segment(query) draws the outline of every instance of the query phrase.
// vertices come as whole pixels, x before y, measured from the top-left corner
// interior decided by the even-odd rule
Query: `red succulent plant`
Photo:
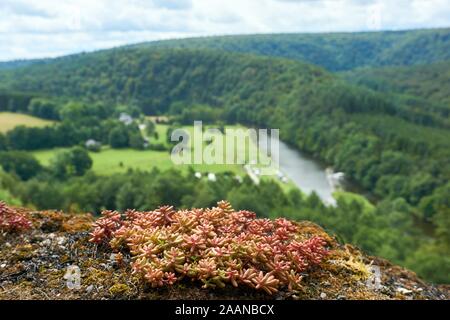
[[[139,275],[153,287],[170,286],[185,278],[201,281],[204,288],[224,287],[228,284],[237,287],[242,285],[271,294],[283,290],[294,291],[300,288],[303,273],[313,266],[320,264],[327,253],[325,241],[320,236],[307,239],[302,236],[298,225],[286,219],[257,219],[254,213],[247,211],[235,211],[227,201],[221,201],[216,208],[176,211],[171,207],[162,207],[152,212],[139,212],[132,210],[127,211],[123,217],[117,212],[105,211],[102,216],[94,225],[90,241],[99,244],[109,244],[114,251],[131,253],[133,273]]]
[[[17,210],[7,206],[5,202],[0,201],[0,230],[8,232],[22,232],[31,229],[32,225],[31,221],[24,215],[17,212]]]

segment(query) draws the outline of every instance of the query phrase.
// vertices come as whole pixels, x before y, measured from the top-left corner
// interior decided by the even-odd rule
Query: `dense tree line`
[[[40,164],[33,156],[26,152],[20,151],[14,151],[8,152],[2,151],[4,152],[0,152],[0,165],[4,171],[8,172],[13,173],[23,180],[28,180],[38,174],[42,170],[42,166]]]
[[[26,113],[30,104],[31,100],[36,97],[32,94],[22,93],[18,92],[0,91],[0,111],[4,111],[17,112]]]
[[[76,145],[84,145],[87,140],[94,140],[106,145],[108,144],[115,148],[131,147],[137,149],[142,149],[145,144],[137,123],[125,124],[118,120],[120,113],[128,112],[138,118],[142,113],[135,108],[126,106],[111,107],[102,103],[83,103],[70,101],[62,105],[50,100],[36,99],[29,99],[27,110],[33,110],[32,114],[50,119],[60,119],[61,121],[53,125],[40,128],[34,127],[18,126],[4,134],[0,134],[0,150],[28,150],[49,149],[57,147],[68,147]]]
[[[46,98],[40,97],[36,95],[23,93],[5,92],[0,92],[0,111],[6,111],[18,113],[23,113],[32,115],[41,118],[51,120],[60,120],[59,107],[61,102],[56,102],[55,100]]]
[[[48,168],[44,168],[32,154],[22,151],[16,151],[0,152],[0,165],[4,171],[13,175],[24,181],[27,181],[37,176],[52,177],[52,178],[63,179],[74,176],[82,176],[91,168],[93,163],[86,149],[78,146],[68,150],[57,153],[56,154]]]

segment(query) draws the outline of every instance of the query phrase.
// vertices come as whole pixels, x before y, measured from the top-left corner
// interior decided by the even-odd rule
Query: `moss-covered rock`
[[[225,288],[201,289],[202,284],[188,280],[180,282],[169,288],[153,288],[132,272],[130,265],[131,256],[124,253],[118,257],[109,248],[89,242],[91,228],[91,224],[94,219],[91,215],[74,215],[51,212],[34,212],[23,209],[17,209],[23,214],[30,218],[33,223],[34,228],[21,234],[2,233],[0,237],[0,299],[240,299],[244,300],[251,299],[448,299],[450,295],[447,287],[430,285],[422,281],[412,272],[377,257],[370,257],[353,246],[340,244],[321,228],[311,222],[299,222],[300,232],[306,239],[316,235],[324,239],[330,249],[328,257],[319,265],[311,269],[302,279],[301,288],[295,294],[281,291],[272,296],[246,288],[227,286]],[[67,271],[74,267],[79,270],[80,286],[71,290],[68,285]],[[43,224],[52,228],[42,228]]]

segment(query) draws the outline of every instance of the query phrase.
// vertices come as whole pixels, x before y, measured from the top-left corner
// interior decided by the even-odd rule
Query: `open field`
[[[221,164],[205,164],[177,165],[173,163],[169,151],[162,151],[146,150],[142,151],[130,149],[112,149],[108,147],[104,147],[99,153],[91,152],[90,155],[93,160],[93,171],[101,175],[107,175],[124,172],[130,169],[149,170],[156,168],[163,170],[174,168],[187,171],[191,167],[196,171],[204,173],[216,173],[229,171],[241,176],[247,175],[243,165]],[[37,151],[33,152],[34,156],[44,165],[49,165],[55,154],[63,150],[63,148]],[[168,125],[156,125],[156,131],[158,134],[157,138],[150,137],[151,143],[159,143],[168,144],[166,140]],[[205,149],[209,143],[201,142],[201,130],[194,131],[194,126],[184,126],[183,128],[190,134],[193,140],[191,144],[201,143]],[[234,149],[235,159],[238,154],[244,154],[248,160],[249,149],[255,151],[256,145],[248,142],[244,145],[235,145]],[[227,151],[224,145],[224,149],[218,147],[216,156],[220,159],[226,159]],[[293,183],[284,184],[280,182],[284,188],[294,188]],[[245,129],[245,127],[239,126],[228,126],[227,129]],[[275,178],[278,181],[275,176],[268,176],[263,178],[263,180]],[[219,138],[219,135],[214,135],[213,139]],[[263,154],[261,159],[267,159]]]
[[[101,152],[97,153],[90,152],[90,155],[93,160],[93,171],[101,175],[108,175],[125,172],[130,169],[149,170],[156,168],[163,170],[167,170],[173,168],[177,168],[183,170],[188,170],[189,165],[183,165],[177,166],[171,162],[169,151],[154,151],[150,150],[142,151],[130,149],[116,149],[104,148]],[[244,171],[241,166],[203,165],[193,165],[194,170],[202,172],[212,172],[214,173],[227,171],[231,171],[242,175]],[[33,153],[40,162],[44,165],[48,165],[57,152],[65,149],[56,149],[41,151],[37,151]]]
[[[47,120],[42,119],[28,115],[16,113],[6,112],[0,112],[0,132],[4,133],[11,130],[17,126],[22,125],[29,127],[42,127],[50,125],[54,123],[53,121]]]

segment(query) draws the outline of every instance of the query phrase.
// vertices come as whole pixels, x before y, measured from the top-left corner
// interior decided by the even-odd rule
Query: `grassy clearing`
[[[169,151],[157,151],[149,150],[141,151],[130,149],[112,149],[105,146],[100,153],[89,153],[93,160],[93,171],[102,175],[109,175],[117,173],[125,172],[130,169],[149,170],[156,168],[163,170],[167,170],[171,168],[175,168],[187,171],[190,166],[196,171],[204,173],[216,173],[229,171],[239,175],[244,176],[246,173],[242,165],[220,164],[211,164],[175,165],[172,161]],[[48,165],[57,152],[65,149],[56,149],[32,152],[43,165]],[[166,137],[169,126],[160,124],[156,125],[157,137],[150,137],[151,143],[162,143],[167,145]],[[236,145],[234,149],[235,159],[239,153],[247,159],[249,150],[255,150],[256,146],[248,142],[244,145]],[[194,136],[194,126],[185,126],[182,128],[190,133],[193,139],[192,146],[196,143],[203,144],[204,149],[209,143],[201,141],[201,132],[197,131]],[[226,159],[227,151],[225,147],[222,149],[218,148],[217,158]],[[227,129],[245,129],[245,127],[239,126],[228,126]],[[291,188],[292,184],[281,184],[287,188]],[[217,139],[219,135],[214,135],[213,139]],[[262,179],[273,179],[269,176]]]
[[[247,163],[259,163],[270,164],[270,158],[263,153],[259,152],[257,145],[251,140],[249,136],[245,137],[246,132],[242,131],[238,136],[245,136],[241,139],[236,137],[228,130],[247,130],[246,127],[239,125],[230,125],[225,127],[225,133],[215,132],[208,132],[207,129],[217,129],[213,126],[204,126],[203,133],[198,127],[188,126],[181,127],[188,132],[191,139],[190,143],[191,151],[190,159],[193,164],[195,157],[194,153],[200,145],[203,147],[203,153],[200,155],[210,155],[213,162],[225,164],[197,165],[193,165],[193,168],[199,171],[204,171],[208,168],[214,168],[213,172],[218,171],[232,171],[238,174],[244,173],[243,165]],[[253,166],[261,168],[267,165],[260,165],[258,164]],[[273,170],[269,170],[275,175],[277,173]],[[234,144],[227,145],[231,140]],[[163,136],[167,136],[167,131],[165,131]],[[225,163],[237,163],[232,165]],[[205,157],[202,162],[206,162]],[[211,143],[207,142],[209,139]]]
[[[171,168],[170,156],[167,152],[145,151],[141,151],[130,149],[116,149],[104,148],[102,151],[97,153],[91,152],[90,155],[93,161],[93,171],[101,175],[108,175],[125,172],[129,169],[151,170],[151,169],[156,167],[165,170]],[[49,165],[51,160],[57,153],[65,149],[56,149],[34,152],[34,154],[39,161],[44,165]]]
[[[11,130],[20,125],[23,125],[29,127],[42,127],[51,125],[55,122],[48,120],[42,119],[28,115],[16,113],[6,112],[0,112],[0,132],[4,133]]]
[[[188,170],[189,165],[183,165],[177,166],[172,163],[169,152],[165,151],[152,151],[150,150],[142,151],[130,149],[116,149],[104,148],[101,152],[97,153],[90,152],[90,155],[93,161],[93,171],[101,175],[109,175],[126,172],[130,169],[148,171],[157,168],[161,170],[167,170],[172,168],[176,168],[182,170]],[[202,172],[211,172],[215,173],[227,171],[235,172],[237,174],[243,174],[244,172],[240,166],[230,166],[214,165],[210,166],[204,165],[194,165],[194,170]],[[49,165],[51,160],[57,152],[65,149],[56,149],[32,152],[42,165]]]
[[[142,151],[130,149],[112,149],[108,147],[104,147],[99,153],[91,152],[90,155],[93,160],[93,171],[100,175],[109,175],[126,172],[130,169],[148,171],[156,168],[163,171],[174,168],[186,172],[191,167],[196,171],[204,173],[209,173],[232,172],[237,175],[244,177],[247,173],[242,165],[212,164],[175,165],[172,161],[169,151],[162,151],[146,150]],[[66,149],[58,148],[59,149],[46,150],[33,152],[34,156],[45,166],[49,165],[55,154]],[[150,137],[151,143],[160,143],[168,146],[166,138],[169,125],[158,124],[156,127],[157,137]],[[276,175],[261,176],[261,181],[276,181],[282,188],[286,192],[293,189],[297,189],[297,186],[291,181],[284,183],[279,180]],[[243,154],[248,161],[248,150],[256,150],[256,145],[248,141],[244,144],[239,144],[235,145],[234,153],[236,159],[237,154]],[[201,140],[201,132],[198,130],[194,136],[194,126],[185,126],[182,128],[189,132],[193,139],[192,144],[198,143],[203,144],[204,149],[209,144]],[[335,197],[343,197],[349,201],[354,200],[361,201],[365,200],[364,198],[348,193],[337,193]],[[217,148],[219,158],[226,159],[227,151],[225,147],[223,149]],[[245,127],[236,125],[237,126],[227,126],[226,129],[245,129]],[[261,154],[263,161],[267,160],[267,156]],[[215,134],[212,139],[218,138],[219,134]],[[368,201],[367,208],[369,209],[371,205]],[[224,138],[228,139],[231,137],[227,136]],[[354,195],[358,198],[354,199]],[[262,167],[258,165],[255,167]]]
[[[156,143],[165,145],[167,146],[168,145],[167,138],[166,138],[169,125],[159,124],[156,126],[155,132],[156,130],[157,136],[155,137],[150,137],[152,143]]]

